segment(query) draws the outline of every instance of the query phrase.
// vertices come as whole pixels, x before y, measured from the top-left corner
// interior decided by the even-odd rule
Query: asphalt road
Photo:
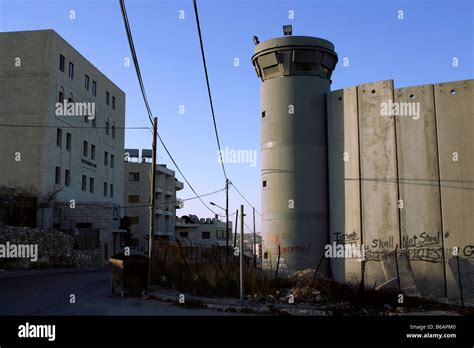
[[[170,303],[165,303],[154,300],[144,300],[140,297],[128,297],[124,299],[117,295],[112,296],[110,285],[110,271],[106,270],[99,271],[87,271],[50,274],[42,272],[35,274],[10,277],[0,277],[0,315],[227,315],[225,313],[204,309],[197,309],[178,307]],[[70,303],[70,294],[74,294],[76,303]]]

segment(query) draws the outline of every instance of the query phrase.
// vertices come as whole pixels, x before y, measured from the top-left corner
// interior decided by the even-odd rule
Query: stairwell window
[[[65,58],[61,53],[60,56],[59,67],[60,71],[64,72],[65,70]]]
[[[92,84],[92,95],[95,96],[96,96],[97,92],[97,85],[96,81],[93,81]]]
[[[65,173],[65,186],[69,187],[70,185],[70,170],[67,170],[66,168]]]
[[[85,88],[88,92],[89,90],[89,83],[90,79],[88,75],[86,73],[85,78]]]
[[[85,141],[83,143],[83,156],[86,157],[88,156],[88,143],[89,142]]]
[[[67,151],[71,151],[71,144],[72,140],[71,136],[72,137],[71,133],[67,133],[66,136],[66,149]]]
[[[60,185],[61,181],[61,168],[57,166],[55,168],[55,184],[56,184]]]
[[[73,79],[74,77],[74,64],[71,62],[69,62],[69,67],[68,74],[69,78]]]
[[[94,193],[94,178],[90,178],[89,187],[90,193]]]
[[[84,175],[82,175],[82,191],[87,191],[87,177]]]
[[[62,129],[58,128],[57,131],[57,146],[61,148],[62,146]]]
[[[64,101],[65,96],[64,89],[62,86],[59,91],[59,95],[58,100],[60,104],[61,102],[61,105]]]

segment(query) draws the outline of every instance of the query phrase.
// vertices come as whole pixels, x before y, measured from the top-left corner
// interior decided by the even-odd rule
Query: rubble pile
[[[17,254],[12,257],[0,257],[0,269],[9,270],[34,269],[40,268],[63,267],[96,267],[100,262],[100,254],[99,250],[74,250],[74,238],[60,231],[54,230],[43,230],[27,227],[17,227],[5,225],[0,225],[0,245],[3,249],[16,247],[17,249],[20,245],[37,248],[37,261],[27,257],[17,257]]]

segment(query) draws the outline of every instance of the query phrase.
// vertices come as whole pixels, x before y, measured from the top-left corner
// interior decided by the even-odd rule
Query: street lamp
[[[220,206],[213,202],[210,202],[210,204],[219,208],[223,210],[224,211],[226,211],[226,209]]]

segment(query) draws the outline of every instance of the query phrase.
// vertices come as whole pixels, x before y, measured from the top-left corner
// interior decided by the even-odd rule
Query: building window
[[[107,196],[108,194],[108,186],[107,182],[104,182],[103,188],[104,196]]]
[[[108,243],[105,242],[104,245],[104,260],[108,260]]]
[[[265,118],[266,114],[265,110],[264,112],[263,110],[261,114],[262,118]]]
[[[71,62],[69,62],[69,66],[68,75],[72,80],[74,77],[74,64]]]
[[[93,81],[92,84],[92,95],[95,96],[96,96],[97,92],[97,85],[96,81]]]
[[[70,170],[67,170],[66,168],[65,173],[65,186],[69,187],[70,185]]]
[[[86,73],[85,78],[85,86],[84,86],[86,90],[89,90],[89,85],[90,79],[88,75]]]
[[[138,225],[139,223],[139,217],[137,216],[133,217],[129,217],[130,226],[131,225]]]
[[[113,184],[110,184],[110,191],[109,193],[111,198],[115,197],[114,196],[114,188]]]
[[[221,240],[222,240],[226,239],[225,230],[216,230],[216,239]]]
[[[92,127],[94,127],[95,129],[96,125],[96,118],[94,114],[94,118],[92,120]]]
[[[265,179],[262,184],[263,187],[267,187],[267,182]]]
[[[91,177],[89,181],[89,187],[90,193],[94,193],[94,178]]]
[[[71,133],[67,133],[66,136],[66,150],[71,151],[72,136]]]
[[[82,191],[86,191],[87,189],[87,177],[84,175],[82,175]]]
[[[64,71],[65,67],[65,58],[61,53],[60,55],[60,60],[59,64],[60,62],[59,67],[60,71],[64,72],[65,70]]]
[[[109,125],[109,121],[107,118],[106,122],[105,131],[106,135],[109,135],[109,129],[110,123]]]
[[[210,232],[202,232],[202,239],[210,239]]]
[[[112,97],[112,109],[115,110],[116,106],[116,99],[113,95]]]
[[[65,96],[64,92],[64,88],[62,86],[59,92],[59,97],[58,99],[59,103],[62,103],[60,104],[64,103],[64,96]]]
[[[128,202],[131,203],[139,203],[140,199],[139,200],[139,195],[129,195],[128,198]]]
[[[109,152],[105,151],[104,158],[104,165],[107,166],[108,166],[108,153]]]
[[[57,131],[57,145],[58,147],[62,147],[62,129],[58,128]]]
[[[85,141],[83,143],[83,156],[86,157],[88,156],[88,143],[89,142]]]
[[[112,128],[112,138],[115,139],[115,125],[112,125],[111,130]]]
[[[109,105],[110,103],[110,94],[107,90],[106,92],[106,105]]]
[[[180,232],[180,234],[179,234],[181,238],[188,238],[188,234],[189,235],[187,231],[185,232]]]
[[[86,114],[84,117],[84,121],[85,123],[89,123],[89,118]]]
[[[95,145],[91,144],[91,159],[94,160],[95,160]]]
[[[129,175],[129,181],[132,182],[139,182],[140,180],[140,173],[136,172],[130,172]]]
[[[57,166],[56,165],[55,172],[55,183],[59,185],[60,185],[61,181],[61,168]]]
[[[112,153],[110,156],[110,167],[113,168],[114,168],[114,156]]]

